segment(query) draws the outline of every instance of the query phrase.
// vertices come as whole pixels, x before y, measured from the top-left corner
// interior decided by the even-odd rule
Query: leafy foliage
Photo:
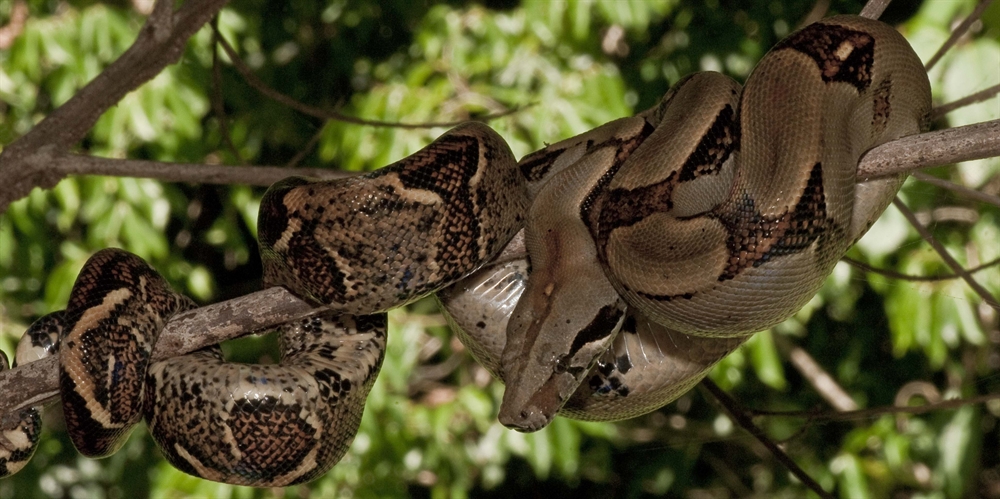
[[[261,80],[274,89],[310,105],[370,119],[411,123],[472,118],[517,108],[518,112],[490,121],[519,155],[654,104],[672,82],[695,70],[720,70],[742,80],[771,45],[794,29],[812,5],[794,1],[564,0],[460,2],[328,0],[320,3],[246,0],[229,5],[219,17],[219,29]],[[503,388],[471,360],[444,325],[430,300],[391,313],[389,353],[367,405],[360,432],[348,456],[324,478],[293,491],[256,490],[217,484],[184,475],[163,462],[144,431],[138,430],[122,452],[102,462],[80,458],[60,429],[58,411],[48,411],[41,447],[28,469],[0,484],[0,498],[77,496],[254,497],[271,495],[485,497],[519,494],[723,497],[751,495],[801,497],[805,489],[697,390],[654,414],[615,424],[583,423],[560,418],[543,431],[526,435],[505,430],[494,418]],[[818,296],[799,314],[726,358],[710,377],[749,407],[772,410],[805,410],[830,407],[788,358],[795,347],[811,354],[861,407],[919,403],[920,398],[997,393],[998,319],[960,280],[911,282],[866,274],[841,263]],[[0,345],[7,353],[33,318],[63,307],[76,274],[88,256],[102,247],[120,246],[147,259],[181,290],[206,304],[260,288],[255,223],[261,188],[169,184],[130,178],[72,177],[12,204],[0,219]],[[246,83],[223,54],[221,104],[226,116],[212,112],[212,35],[207,27],[190,40],[180,64],[174,65],[104,114],[78,150],[99,156],[186,162],[284,164],[306,150],[305,163],[354,170],[373,170],[419,149],[444,129],[400,129],[319,121],[265,98]],[[886,415],[817,424],[806,417],[765,417],[757,420],[819,482],[842,497],[1000,497],[1000,404],[992,403],[918,416]],[[22,34],[0,52],[0,143],[10,143],[71,96],[127,48],[142,25],[143,16],[121,4],[34,2]],[[1000,257],[1000,210],[912,180],[901,194],[959,261],[968,268]],[[1000,82],[1000,9],[995,3],[983,18],[978,37],[962,42],[930,73],[937,103],[951,101]],[[849,255],[898,272],[932,276],[949,271],[892,207]],[[901,25],[923,60],[927,61],[974,2],[899,2],[882,18]],[[934,175],[995,192],[1000,165],[995,158],[936,170]],[[1000,98],[954,112],[938,128],[1000,118]],[[250,358],[274,343],[253,337],[226,346],[231,358]],[[992,294],[1000,294],[1000,271],[995,266],[976,275]],[[832,11],[859,12],[857,1],[835,1]],[[0,25],[7,22],[14,0],[0,0]],[[235,151],[227,148],[219,120],[225,120]]]

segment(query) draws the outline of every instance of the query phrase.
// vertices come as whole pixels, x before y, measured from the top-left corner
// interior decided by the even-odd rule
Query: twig
[[[961,194],[963,198],[973,200],[1000,207],[1000,197],[981,192],[977,190],[942,179],[933,176],[922,172],[914,172],[912,175],[919,181],[926,183]]]
[[[310,305],[298,299],[283,288],[271,288],[251,294],[186,312],[174,317],[169,321],[158,339],[152,355],[154,361],[186,353],[233,338],[264,330],[278,324],[308,315],[314,311]],[[58,399],[58,364],[55,356],[19,366],[11,370],[0,372],[0,393],[6,395],[0,399],[0,415],[21,408],[43,404]]]
[[[15,39],[23,32],[29,13],[28,5],[22,0],[17,0],[11,7],[8,24],[0,27],[0,50],[8,50],[13,44]]]
[[[1000,84],[997,84],[952,102],[938,106],[932,109],[931,114],[931,120],[934,121],[959,108],[969,105],[987,100],[997,95],[1000,91]]]
[[[775,417],[806,418],[812,423],[854,421],[889,414],[903,414],[918,415],[942,410],[957,409],[969,405],[980,404],[995,400],[1000,399],[1000,393],[993,393],[974,397],[950,399],[918,406],[884,406],[845,412],[831,412],[827,410],[792,411],[778,411],[760,410],[749,408],[744,408],[745,411],[754,417]]]
[[[751,497],[754,495],[753,491],[746,486],[734,471],[730,463],[716,456],[707,449],[703,448],[699,452],[699,457],[707,463],[712,469],[728,486],[735,494],[735,497]]]
[[[933,276],[919,276],[901,273],[895,271],[873,267],[861,261],[845,256],[841,260],[865,272],[878,274],[886,277],[913,282],[933,282],[940,281],[951,280],[961,277],[956,274],[948,274]],[[968,273],[972,274],[991,267],[1000,264],[1000,257],[987,263],[967,270]]]
[[[406,123],[365,119],[342,114],[337,112],[319,109],[309,106],[273,89],[260,80],[239,56],[221,33],[218,37],[219,44],[230,59],[234,67],[244,78],[250,86],[265,96],[288,107],[307,115],[326,120],[331,120],[361,125],[407,129],[416,129],[446,127],[452,127],[469,120],[414,123]],[[480,117],[475,120],[485,122],[518,112],[522,108],[514,108],[503,112]]]
[[[222,81],[221,68],[219,60],[218,41],[220,37],[218,29],[218,14],[211,20],[211,25],[213,34],[212,39],[212,80],[211,97],[212,105],[219,127],[219,131],[226,146],[234,156],[238,164],[245,166],[246,162],[233,142],[229,131],[222,90]]]
[[[296,167],[313,149],[319,141],[322,136],[323,131],[325,127],[325,122],[324,125],[319,127],[309,140],[285,165],[286,168]]]
[[[980,297],[983,301],[996,310],[1000,310],[1000,303],[981,285],[954,259],[943,245],[934,238],[926,228],[917,219],[913,212],[897,197],[893,201],[893,205],[901,212],[908,221],[917,231],[926,242],[932,246],[946,264],[951,268],[953,272],[961,277]]]
[[[786,352],[789,359],[792,364],[814,388],[819,395],[824,399],[835,409],[840,412],[856,410],[858,407],[856,403],[828,372],[807,352],[800,347],[795,345],[782,335],[774,335],[776,342],[781,349]]]
[[[929,72],[936,64],[946,54],[949,49],[955,45],[960,38],[966,34],[973,23],[979,19],[992,0],[980,0],[974,9],[951,33],[949,37],[925,65],[925,70]]]
[[[870,19],[879,19],[891,1],[892,0],[869,0],[858,15]]]
[[[754,423],[740,404],[730,397],[709,378],[704,378],[701,383],[722,406],[732,419],[760,442],[795,476],[812,491],[822,498],[834,499],[832,495],[826,491],[800,467],[776,444],[758,427]]]

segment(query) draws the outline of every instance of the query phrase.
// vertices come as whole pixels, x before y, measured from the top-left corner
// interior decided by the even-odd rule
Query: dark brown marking
[[[680,171],[678,182],[684,182],[694,180],[701,176],[717,174],[721,170],[722,166],[732,153],[739,148],[740,136],[739,118],[732,106],[727,104],[718,114],[712,125],[686,160]]]
[[[601,308],[590,322],[581,330],[578,333],[574,339],[568,354],[570,358],[574,357],[579,350],[589,343],[601,340],[607,337],[613,333],[619,321],[624,313],[623,309],[614,305],[608,305]]]
[[[550,150],[546,148],[532,153],[519,160],[518,167],[523,177],[529,182],[536,182],[542,180],[549,172],[554,162],[565,150],[563,149]]]
[[[643,128],[636,135],[624,139],[615,137],[594,146],[594,149],[606,147],[613,147],[616,151],[613,163],[586,196],[580,206],[580,218],[585,221],[593,234],[598,222],[597,218],[603,210],[603,206],[609,198],[610,193],[605,188],[624,163],[639,146],[654,132],[655,128],[648,121],[644,121]]]
[[[308,179],[301,177],[289,177],[274,184],[266,191],[261,201],[258,217],[258,239],[263,246],[268,248],[272,247],[282,235],[287,227],[288,210],[284,202],[285,195],[294,188],[309,183]]]
[[[827,218],[825,196],[822,179],[822,164],[816,163],[810,172],[809,179],[797,203],[792,209],[777,217],[765,217],[757,210],[755,200],[745,193],[728,213],[719,218],[729,234],[726,242],[730,254],[729,263],[718,279],[722,281],[734,278],[747,268],[756,267],[776,257],[801,252],[832,228],[833,222]]]
[[[719,113],[712,125],[686,160],[679,172],[673,172],[661,182],[633,189],[613,189],[605,194],[597,220],[589,223],[602,259],[605,258],[604,249],[611,232],[618,228],[630,226],[655,213],[673,210],[672,194],[675,188],[682,182],[695,180],[703,176],[718,174],[726,161],[739,147],[739,118],[732,106],[726,105]]]
[[[875,41],[872,35],[840,26],[823,24],[813,24],[791,35],[780,42],[773,48],[772,52],[787,49],[795,50],[807,55],[814,60],[825,82],[843,82],[855,86],[860,93],[867,89],[871,83],[875,46]]]
[[[892,110],[891,105],[892,83],[891,79],[887,77],[877,84],[872,93],[872,110],[871,137],[874,141],[883,134],[890,119]]]

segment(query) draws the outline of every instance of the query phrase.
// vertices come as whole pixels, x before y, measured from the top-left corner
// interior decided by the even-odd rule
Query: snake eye
[[[564,373],[568,370],[567,359],[567,355],[560,355],[557,359],[552,371],[556,374],[560,374]]]

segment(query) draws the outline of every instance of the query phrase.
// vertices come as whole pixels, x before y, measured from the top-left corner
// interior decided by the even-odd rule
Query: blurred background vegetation
[[[646,0],[322,1],[238,0],[223,9],[218,22],[221,33],[266,85],[314,107],[365,118],[413,123],[465,119],[518,109],[490,122],[520,155],[654,104],[672,82],[693,71],[717,69],[742,81],[766,50],[805,19],[814,2],[783,0],[728,1]],[[39,451],[25,471],[0,483],[0,497],[374,497],[645,496],[697,498],[808,496],[807,492],[762,446],[732,423],[704,391],[696,390],[651,415],[615,424],[582,423],[558,417],[546,430],[527,435],[506,430],[494,419],[502,391],[453,338],[430,299],[391,313],[389,352],[365,411],[361,430],[347,457],[320,481],[285,490],[260,490],[222,485],[183,475],[165,463],[143,429],[136,432],[123,452],[100,462],[79,457],[63,432],[58,408],[49,408]],[[710,377],[742,403],[757,410],[833,410],[788,358],[791,351],[810,354],[861,407],[920,404],[940,397],[968,397],[1000,391],[1000,335],[996,315],[959,280],[918,282],[882,277],[841,263],[819,295],[797,316],[755,339],[721,363]],[[36,190],[0,215],[0,348],[9,353],[31,320],[64,306],[77,272],[90,253],[108,246],[124,247],[150,261],[179,289],[206,305],[260,288],[255,223],[262,188],[162,183],[146,179],[82,177],[63,180],[53,190]],[[221,88],[214,89],[212,32],[206,27],[190,40],[182,59],[105,113],[78,150],[96,156],[214,164],[299,165],[358,170],[373,170],[411,153],[439,135],[443,128],[407,130],[327,122],[298,113],[259,94],[220,54]],[[881,415],[820,423],[804,417],[760,416],[756,422],[820,483],[842,497],[1000,497],[1000,400],[917,416]],[[0,144],[9,144],[71,96],[126,49],[143,25],[150,1],[84,2],[0,0],[0,23],[17,36],[0,39]],[[972,267],[1000,257],[1000,209],[911,179],[901,196],[964,266]],[[948,102],[1000,82],[1000,4],[994,2],[974,31],[931,72],[936,103]],[[948,270],[892,207],[850,255],[872,265],[913,275],[941,275]],[[969,0],[896,1],[882,19],[899,25],[925,62],[976,2]],[[932,170],[933,175],[996,194],[1000,189],[1000,163],[995,159]],[[995,98],[934,123],[939,128],[1000,118],[1000,99]],[[228,347],[233,358],[247,359],[274,346],[266,339],[241,340]],[[1000,294],[1000,271],[995,266],[976,275],[994,296]],[[863,2],[832,0],[829,13],[857,13]],[[216,91],[224,116],[212,108]],[[227,146],[221,118],[235,147]]]

